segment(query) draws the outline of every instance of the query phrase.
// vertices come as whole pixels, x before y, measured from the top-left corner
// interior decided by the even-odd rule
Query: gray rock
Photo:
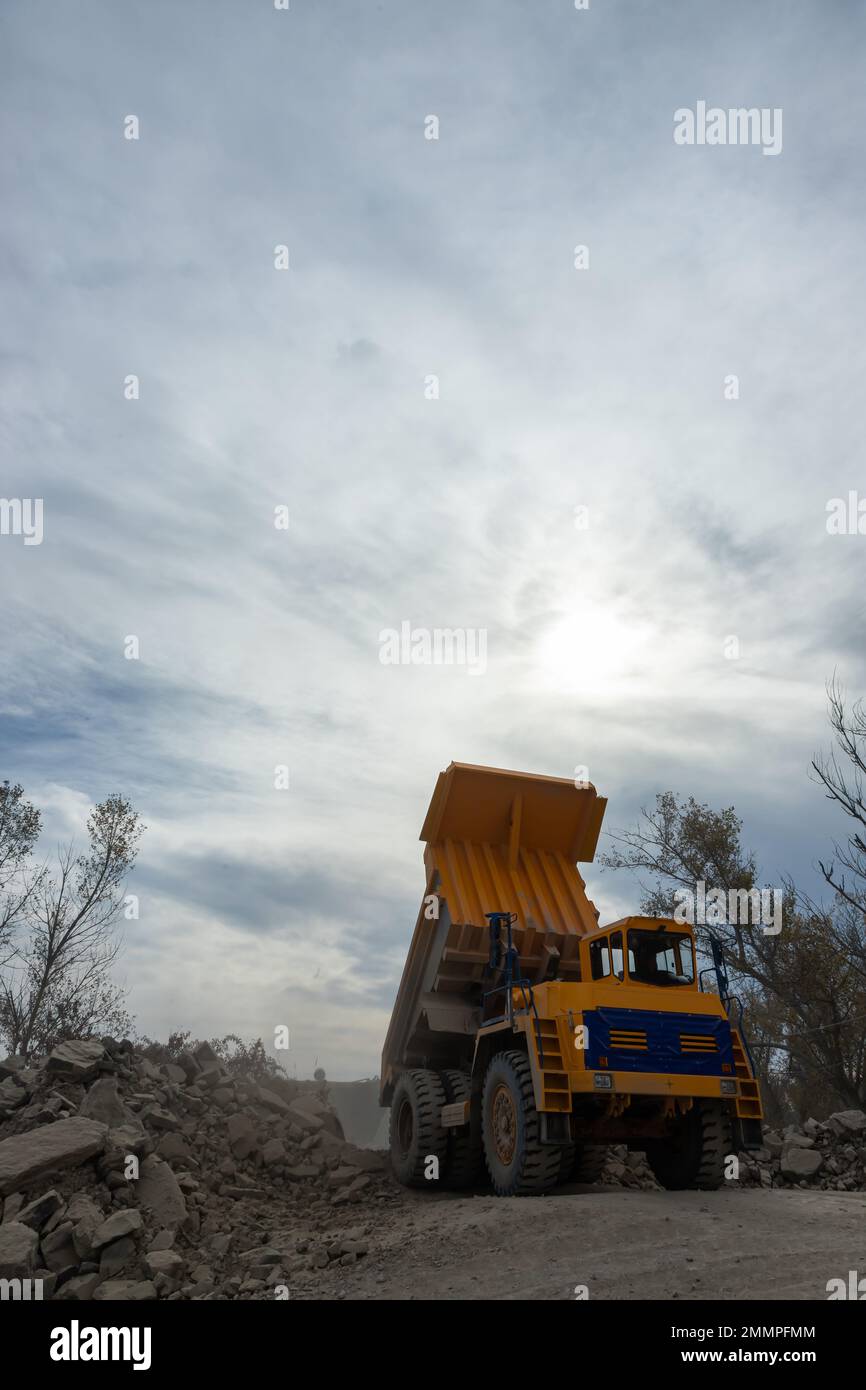
[[[150,1106],[141,1113],[141,1120],[152,1128],[168,1131],[177,1130],[178,1118],[160,1106]]]
[[[30,1089],[22,1084],[14,1077],[9,1077],[0,1084],[0,1110],[7,1115],[27,1102],[31,1094]]]
[[[282,1256],[280,1252],[273,1247],[261,1246],[246,1251],[239,1254],[238,1258],[241,1263],[248,1266],[253,1265],[275,1265],[281,1262]]]
[[[234,1114],[229,1117],[227,1125],[231,1149],[236,1158],[242,1159],[248,1156],[257,1146],[257,1135],[255,1126],[248,1116],[241,1114]]]
[[[185,1270],[185,1260],[173,1250],[150,1250],[144,1257],[144,1262],[150,1276],[155,1279],[160,1273],[173,1280],[181,1278]]]
[[[151,1280],[135,1281],[119,1279],[113,1279],[100,1284],[93,1295],[94,1301],[154,1301],[157,1297],[157,1292]]]
[[[10,1279],[30,1277],[35,1269],[39,1245],[37,1233],[29,1226],[16,1221],[11,1221],[0,1226],[0,1278]]]
[[[41,1242],[42,1257],[47,1267],[56,1274],[70,1266],[78,1268],[79,1258],[73,1242],[73,1224],[68,1220],[63,1222],[47,1235],[43,1235]]]
[[[126,1237],[111,1244],[103,1249],[100,1260],[99,1275],[102,1280],[113,1278],[125,1271],[136,1261],[136,1244],[131,1238]]]
[[[51,1189],[36,1200],[21,1209],[17,1216],[17,1220],[23,1224],[31,1226],[35,1230],[39,1231],[53,1215],[63,1207],[64,1203],[60,1195],[55,1189]]]
[[[784,1176],[798,1179],[812,1176],[821,1168],[823,1161],[822,1155],[814,1149],[805,1149],[795,1144],[784,1148],[781,1155],[781,1171]]]
[[[329,1184],[334,1187],[339,1187],[352,1182],[360,1175],[356,1168],[342,1166],[329,1172],[328,1179]]]
[[[205,1065],[196,1078],[197,1084],[201,1087],[213,1090],[221,1086],[225,1079],[225,1070],[219,1062],[213,1062]]]
[[[168,1164],[150,1154],[141,1164],[139,1180],[136,1187],[136,1192],[139,1203],[149,1208],[161,1227],[178,1228],[185,1225],[189,1215],[186,1201],[175,1176]]]
[[[190,1164],[195,1163],[192,1153],[185,1139],[175,1131],[164,1133],[157,1147],[158,1154],[168,1162],[180,1162]]]
[[[115,1241],[140,1232],[143,1226],[142,1216],[138,1211],[126,1209],[116,1212],[111,1216],[95,1231],[92,1242],[92,1249],[96,1253]]]
[[[359,1148],[349,1143],[343,1143],[340,1152],[343,1163],[368,1172],[376,1172],[385,1171],[387,1160],[385,1155],[372,1150]],[[628,1154],[625,1162],[630,1163],[635,1159],[635,1167],[640,1158],[640,1154]]]
[[[79,1165],[103,1150],[107,1131],[106,1126],[96,1121],[77,1116],[43,1125],[32,1131],[13,1136],[0,1142],[0,1196],[14,1191],[44,1174]]]
[[[829,1116],[827,1124],[836,1135],[847,1135],[853,1133],[861,1133],[866,1131],[866,1113],[860,1110],[852,1109],[838,1112]]]
[[[273,1111],[284,1114],[288,1114],[290,1109],[289,1105],[284,1101],[274,1092],[261,1086],[257,1086],[255,1092],[256,1098],[260,1104]]]
[[[169,1250],[174,1246],[176,1239],[176,1233],[170,1229],[164,1229],[159,1232],[150,1244],[149,1248],[150,1252],[164,1251]]]
[[[57,1299],[63,1301],[90,1301],[94,1296],[95,1292],[101,1281],[101,1273],[95,1272],[75,1276],[64,1283],[57,1294]]]
[[[188,1051],[185,1051],[177,1057],[177,1065],[183,1070],[188,1081],[194,1080],[200,1069],[199,1065],[192,1053]]]
[[[128,1123],[133,1117],[117,1093],[118,1082],[116,1077],[102,1077],[90,1087],[80,1108],[79,1113],[86,1118],[94,1119],[110,1128],[115,1129]]]
[[[287,1151],[281,1139],[273,1138],[266,1143],[262,1150],[262,1159],[266,1167],[278,1163],[282,1163],[286,1161],[287,1157]]]
[[[70,1040],[60,1044],[51,1051],[46,1063],[46,1071],[51,1074],[67,1076],[81,1080],[96,1074],[98,1064],[107,1057],[102,1043],[94,1039]]]
[[[324,1128],[321,1118],[305,1111],[297,1109],[294,1102],[288,1108],[288,1114],[293,1123],[297,1125],[305,1134],[315,1133]]]

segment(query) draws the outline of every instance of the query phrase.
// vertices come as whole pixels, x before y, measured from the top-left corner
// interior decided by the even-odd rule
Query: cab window
[[[590,952],[591,973],[593,980],[600,980],[608,977],[611,972],[609,939],[606,937],[590,944]]]
[[[694,981],[694,962],[691,938],[687,934],[658,931],[634,930],[628,932],[628,969],[630,978],[636,982],[662,986],[676,986],[691,985]]]
[[[590,946],[591,975],[594,980],[606,979],[612,976],[620,980],[624,979],[622,932],[618,932],[594,942]]]

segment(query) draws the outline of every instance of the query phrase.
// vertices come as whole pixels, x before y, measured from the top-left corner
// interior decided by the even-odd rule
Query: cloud
[[[679,7],[447,6],[436,25],[420,6],[207,6],[207,16],[157,1],[139,11],[96,2],[86,29],[61,9],[48,28],[22,6],[8,14],[2,103],[12,138],[4,188],[4,495],[44,498],[45,542],[37,548],[0,536],[0,769],[46,803],[49,835],[81,834],[88,805],[116,788],[131,796],[148,824],[136,881],[143,915],[129,930],[122,969],[143,1031],[264,1034],[292,1013],[293,1065],[348,1078],[374,1072],[424,881],[418,829],[438,772],[453,758],[564,775],[585,762],[621,826],[662,788],[737,807],[767,872],[803,872],[839,828],[807,775],[809,755],[825,738],[823,682],[833,669],[863,690],[862,538],[826,535],[826,499],[862,485],[862,181],[855,178],[865,98],[856,41],[864,18],[814,4],[713,17]],[[702,97],[715,104],[784,107],[784,152],[675,147],[672,112]],[[379,631],[402,623],[486,631],[487,673],[380,664]],[[590,885],[615,916],[636,900],[631,886],[590,872]],[[126,114],[140,116],[141,139],[122,138]],[[574,270],[575,245],[590,246],[590,270]],[[440,140],[423,139],[428,114],[440,116]],[[285,244],[291,269],[274,269],[274,246]],[[723,397],[728,374],[739,376],[739,400]],[[814,63],[813,25],[820,24],[824,59]],[[124,397],[127,375],[139,377],[139,399]]]

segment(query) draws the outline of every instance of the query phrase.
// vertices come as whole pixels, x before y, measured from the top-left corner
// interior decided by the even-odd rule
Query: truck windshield
[[[631,929],[628,933],[628,973],[633,981],[661,986],[678,986],[689,985],[694,982],[694,964],[691,938],[686,934]]]

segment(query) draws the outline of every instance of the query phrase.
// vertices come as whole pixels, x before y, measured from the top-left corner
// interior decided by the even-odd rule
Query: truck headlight
[[[737,1084],[735,1080],[729,1079],[722,1079],[720,1083],[720,1090],[722,1095],[736,1095],[737,1091]]]
[[[593,1084],[595,1089],[612,1089],[612,1077],[608,1074],[596,1072],[593,1077]]]

